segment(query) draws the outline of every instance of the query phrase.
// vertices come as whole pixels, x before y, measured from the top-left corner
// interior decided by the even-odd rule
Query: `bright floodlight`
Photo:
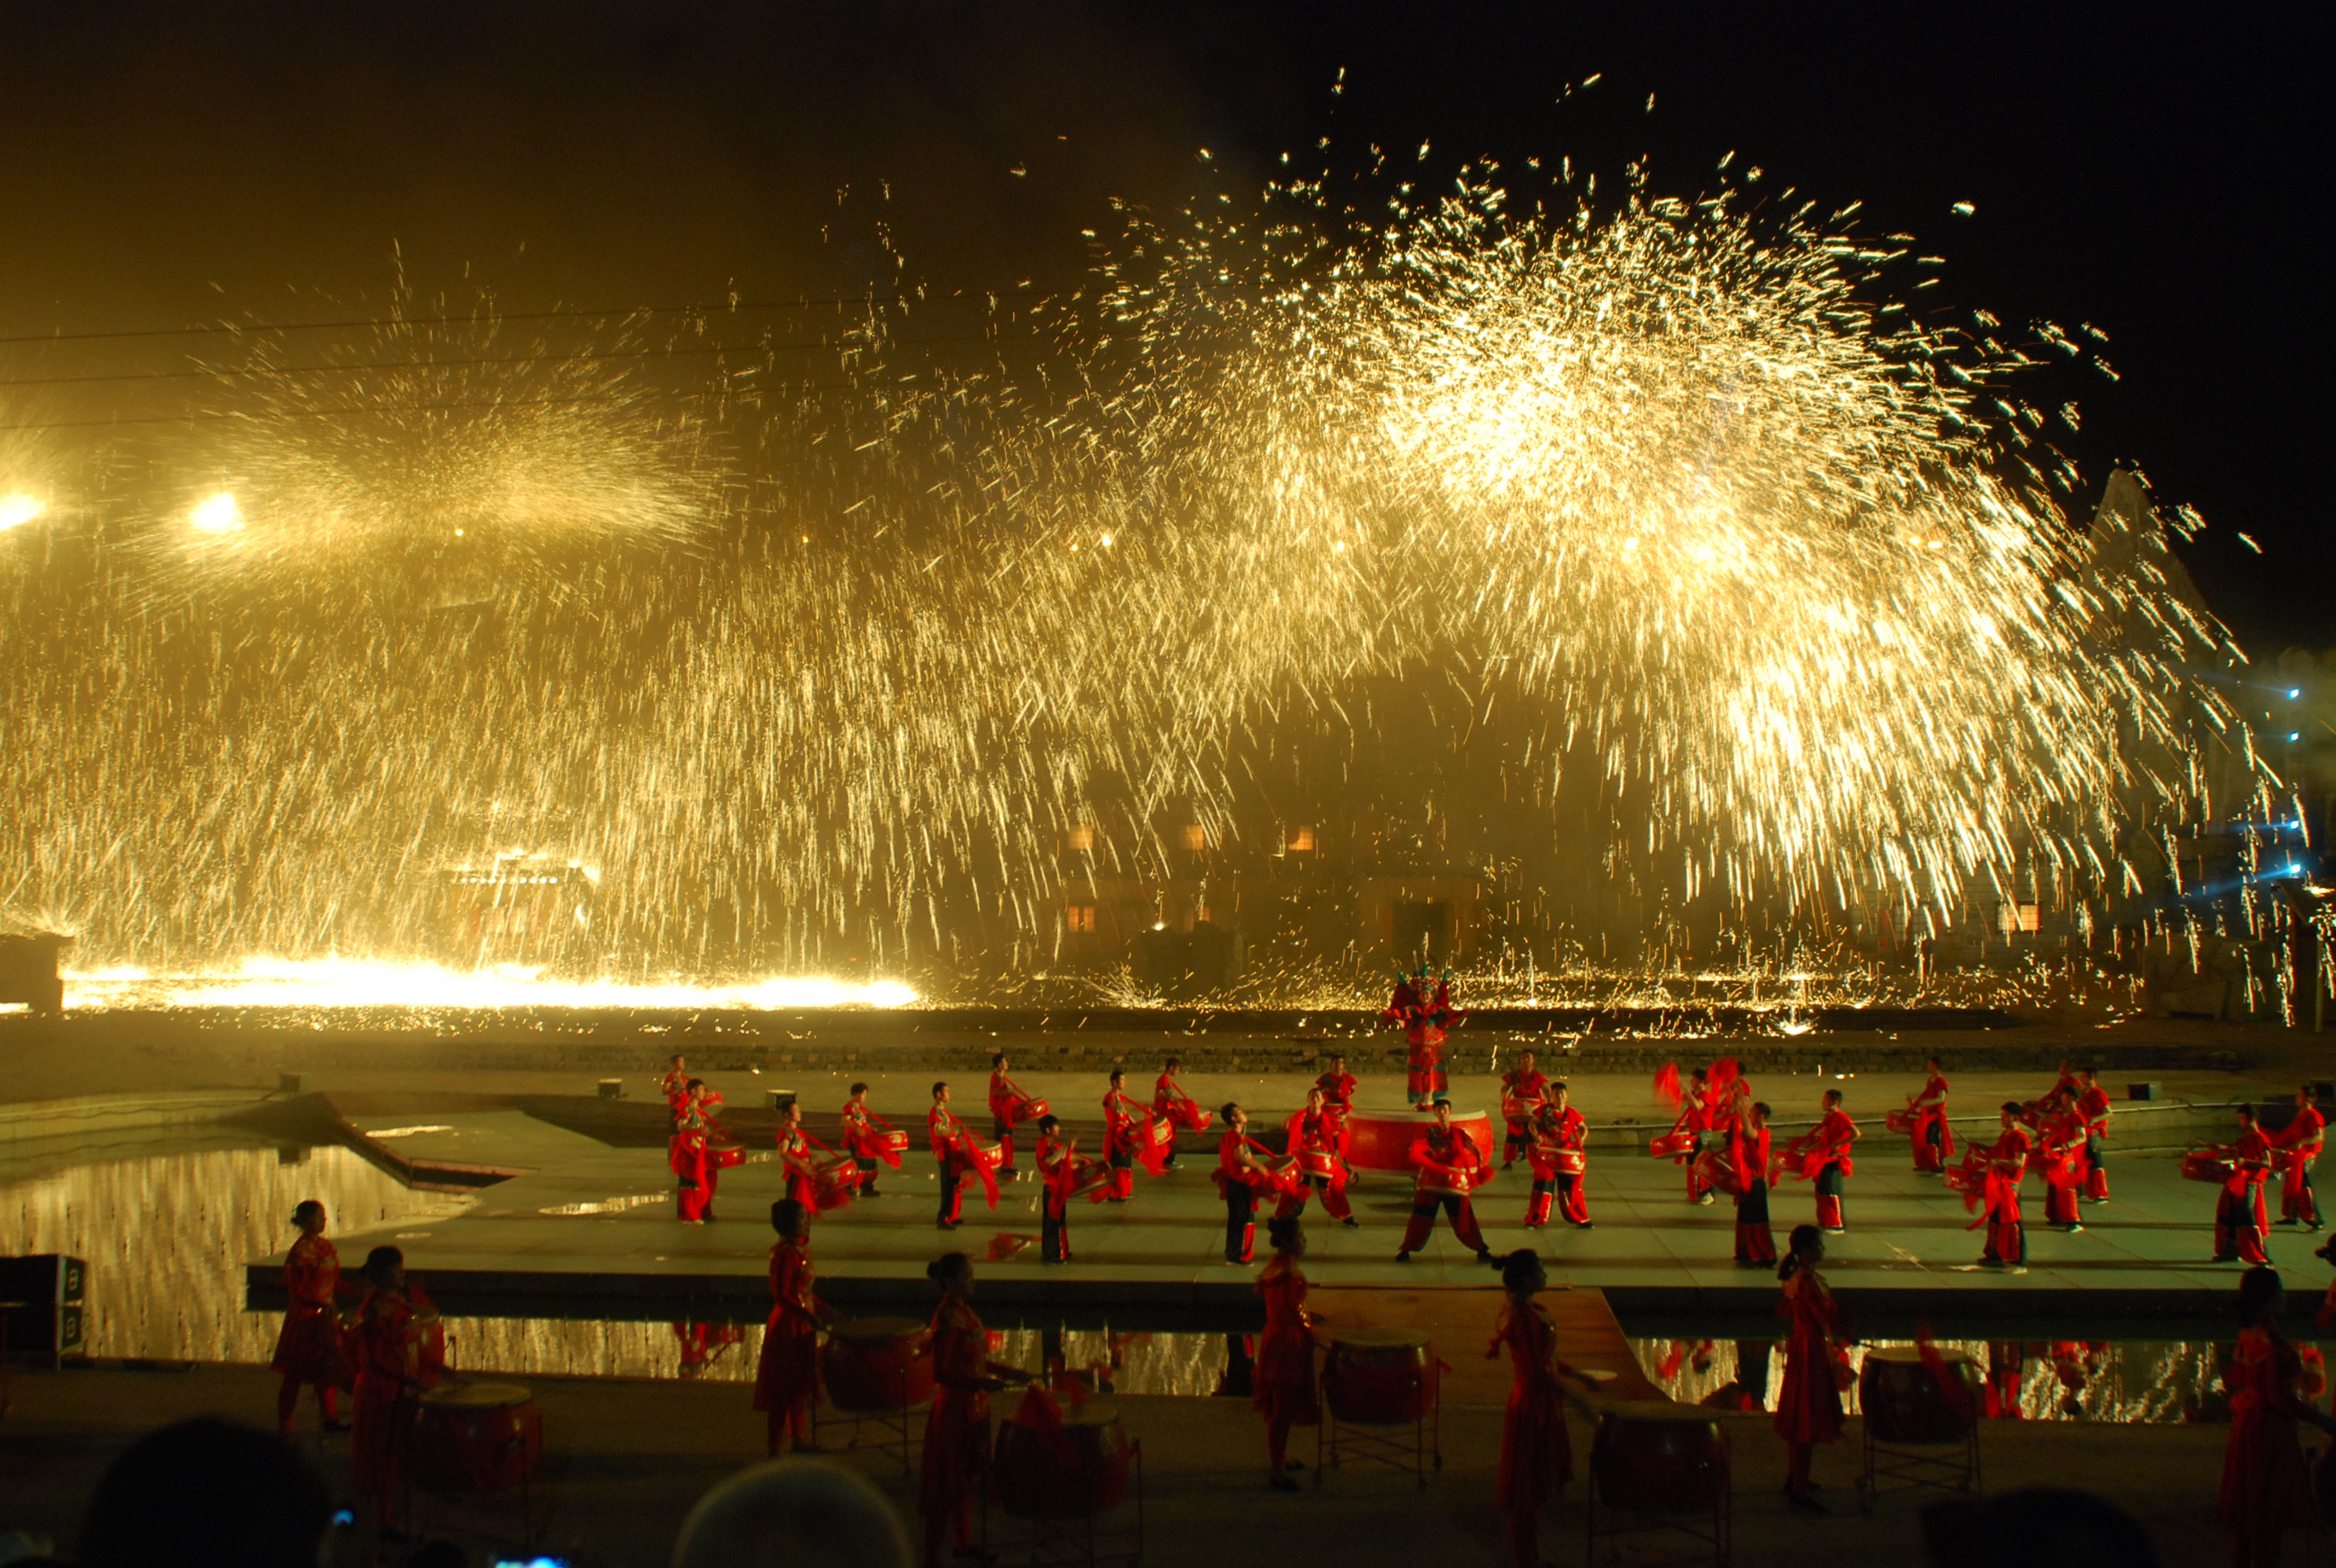
[[[241,530],[243,523],[239,508],[232,492],[220,492],[203,500],[193,508],[190,518],[193,527],[200,531],[216,534]]]
[[[33,521],[42,515],[45,510],[45,502],[40,498],[28,493],[15,492],[0,497],[0,531],[5,531]]]

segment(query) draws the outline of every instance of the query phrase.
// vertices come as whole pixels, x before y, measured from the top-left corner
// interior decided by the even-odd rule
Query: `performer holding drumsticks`
[[[935,1390],[925,1430],[918,1501],[923,1523],[925,1568],[940,1568],[952,1549],[959,1558],[976,1554],[972,1524],[973,1504],[986,1471],[989,1441],[988,1394],[1001,1390],[1007,1382],[1028,1382],[1029,1373],[988,1359],[988,1333],[970,1305],[975,1285],[972,1265],[966,1253],[952,1251],[928,1266],[927,1274],[940,1289],[941,1299],[930,1329]]]

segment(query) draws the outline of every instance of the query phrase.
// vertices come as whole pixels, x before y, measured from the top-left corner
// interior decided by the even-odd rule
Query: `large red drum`
[[[1927,1365],[1918,1347],[1871,1348],[1865,1354],[1858,1383],[1860,1407],[1871,1435],[1878,1441],[1903,1445],[1944,1445],[1964,1442],[1971,1433],[1981,1407],[1981,1376],[1970,1356],[1959,1350],[1933,1350],[1938,1366]]]
[[[1657,1158],[1682,1158],[1695,1154],[1697,1134],[1683,1131],[1659,1135],[1650,1138],[1649,1150],[1650,1156]]]
[[[933,1372],[925,1324],[907,1318],[873,1318],[844,1321],[832,1328],[818,1357],[830,1403],[839,1410],[849,1412],[888,1412],[917,1407],[931,1398]]]
[[[907,1153],[910,1143],[909,1134],[903,1129],[884,1129],[876,1132],[871,1142],[874,1150],[874,1157],[885,1158],[897,1165],[899,1159]]]
[[[415,1485],[433,1492],[489,1494],[522,1485],[533,1473],[542,1453],[541,1420],[527,1387],[503,1383],[445,1384],[422,1393],[409,1449],[411,1470]]]
[[[1916,1130],[1916,1119],[1913,1112],[1906,1108],[1890,1111],[1885,1117],[1885,1129],[1892,1134],[1911,1135]]]
[[[985,1143],[969,1136],[966,1141],[973,1160],[994,1172],[1002,1166],[1004,1157],[1004,1145],[996,1142]]]
[[[1710,1509],[1728,1495],[1731,1475],[1729,1443],[1716,1412],[1702,1407],[1657,1400],[1615,1402],[1602,1409],[1593,1440],[1589,1468],[1601,1498],[1611,1507],[1636,1512],[1669,1513]]]
[[[1048,1114],[1048,1103],[1043,1098],[1026,1096],[1015,1101],[1010,1120],[1017,1125],[1026,1123],[1033,1123]]]
[[[1357,1110],[1348,1118],[1345,1156],[1356,1169],[1385,1172],[1411,1173],[1411,1148],[1436,1122],[1432,1114],[1410,1112],[1368,1112]],[[1475,1143],[1488,1164],[1494,1158],[1495,1133],[1492,1118],[1482,1111],[1452,1111],[1450,1124]]]
[[[864,1177],[850,1155],[840,1154],[819,1161],[811,1184],[815,1210],[823,1213],[843,1206],[856,1195]]]
[[[1116,1506],[1126,1498],[1131,1467],[1131,1452],[1114,1407],[1107,1402],[1094,1401],[1062,1410],[1060,1428],[1050,1432],[1011,1420],[999,1427],[991,1466],[997,1496],[1007,1514],[1027,1519],[1081,1519]]]
[[[2235,1164],[2213,1153],[2200,1152],[2186,1155],[2182,1164],[2181,1174],[2185,1180],[2219,1184],[2226,1183],[2235,1174]]]
[[[1708,1149],[1696,1159],[1695,1165],[1699,1178],[1707,1185],[1724,1195],[1734,1197],[1741,1195],[1741,1187],[1733,1161],[1724,1157],[1721,1149]]]
[[[1428,1341],[1426,1335],[1406,1329],[1356,1328],[1339,1331],[1334,1338],[1324,1367],[1321,1392],[1332,1414],[1342,1422],[1368,1425],[1401,1425],[1416,1422],[1437,1404],[1437,1384],[1431,1367]]]
[[[1585,1151],[1572,1148],[1559,1148],[1552,1156],[1552,1166],[1560,1174],[1579,1175],[1586,1174],[1587,1156]]]

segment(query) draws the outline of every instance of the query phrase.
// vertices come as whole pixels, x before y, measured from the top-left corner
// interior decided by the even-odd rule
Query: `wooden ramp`
[[[1402,1290],[1315,1284],[1309,1290],[1308,1307],[1323,1320],[1319,1333],[1329,1340],[1342,1328],[1404,1328],[1426,1333],[1436,1354],[1451,1368],[1444,1381],[1444,1399],[1460,1405],[1505,1405],[1513,1384],[1506,1356],[1485,1357],[1503,1298],[1497,1287]],[[1558,1329],[1557,1358],[1581,1369],[1611,1371],[1616,1377],[1600,1391],[1611,1399],[1661,1399],[1669,1398],[1647,1379],[1601,1290],[1556,1288],[1545,1290],[1539,1299]]]

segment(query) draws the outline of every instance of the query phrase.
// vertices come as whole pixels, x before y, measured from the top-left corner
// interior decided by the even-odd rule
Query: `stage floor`
[[[759,1319],[766,1302],[767,1204],[784,1193],[777,1164],[761,1160],[725,1173],[714,1224],[680,1225],[661,1149],[612,1148],[566,1133],[550,1136],[505,1114],[440,1114],[396,1140],[400,1154],[540,1168],[484,1189],[457,1217],[338,1236],[346,1268],[355,1269],[367,1245],[394,1240],[449,1309],[576,1317],[709,1315]],[[1839,1292],[1943,1319],[1996,1313],[2207,1314],[2235,1288],[2239,1266],[2209,1264],[2214,1188],[2181,1180],[2176,1158],[2111,1158],[2112,1203],[2084,1206],[2085,1231],[2063,1235],[2042,1226],[2040,1182],[2028,1183],[2029,1272],[1971,1270],[1982,1245],[1958,1198],[1911,1171],[1903,1138],[1867,1137],[1844,1202],[1850,1233],[1827,1238],[1826,1275]],[[965,1250],[978,1261],[980,1298],[997,1308],[1094,1309],[1216,1320],[1253,1310],[1252,1271],[1225,1265],[1212,1141],[1162,1180],[1140,1177],[1131,1203],[1075,1205],[1071,1264],[1040,1264],[1036,1185],[1006,1183],[994,1213],[971,1190],[961,1230],[937,1231],[934,1162],[921,1150],[880,1177],[881,1194],[819,1218],[813,1243],[823,1296],[859,1308],[929,1303],[924,1265],[943,1251]],[[1531,1244],[1550,1261],[1552,1285],[1598,1288],[1621,1310],[1761,1312],[1774,1303],[1773,1277],[1731,1262],[1732,1206],[1689,1206],[1678,1166],[1616,1151],[1592,1157],[1587,1181],[1594,1230],[1522,1228],[1528,1183],[1519,1165],[1479,1193],[1476,1212],[1495,1252]],[[1460,1246],[1441,1220],[1426,1249],[1406,1263],[1396,1261],[1411,1190],[1402,1177],[1366,1174],[1353,1193],[1360,1229],[1344,1229],[1309,1206],[1308,1274],[1319,1287],[1494,1290],[1494,1276]],[[2320,1238],[2275,1228],[2269,1247],[2294,1291],[2318,1291],[2329,1271],[2311,1255]],[[1776,1238],[1814,1215],[1808,1185],[1788,1182],[1771,1200]],[[278,1257],[248,1261],[253,1305],[270,1305]],[[1028,1245],[993,1260],[1018,1236]]]

